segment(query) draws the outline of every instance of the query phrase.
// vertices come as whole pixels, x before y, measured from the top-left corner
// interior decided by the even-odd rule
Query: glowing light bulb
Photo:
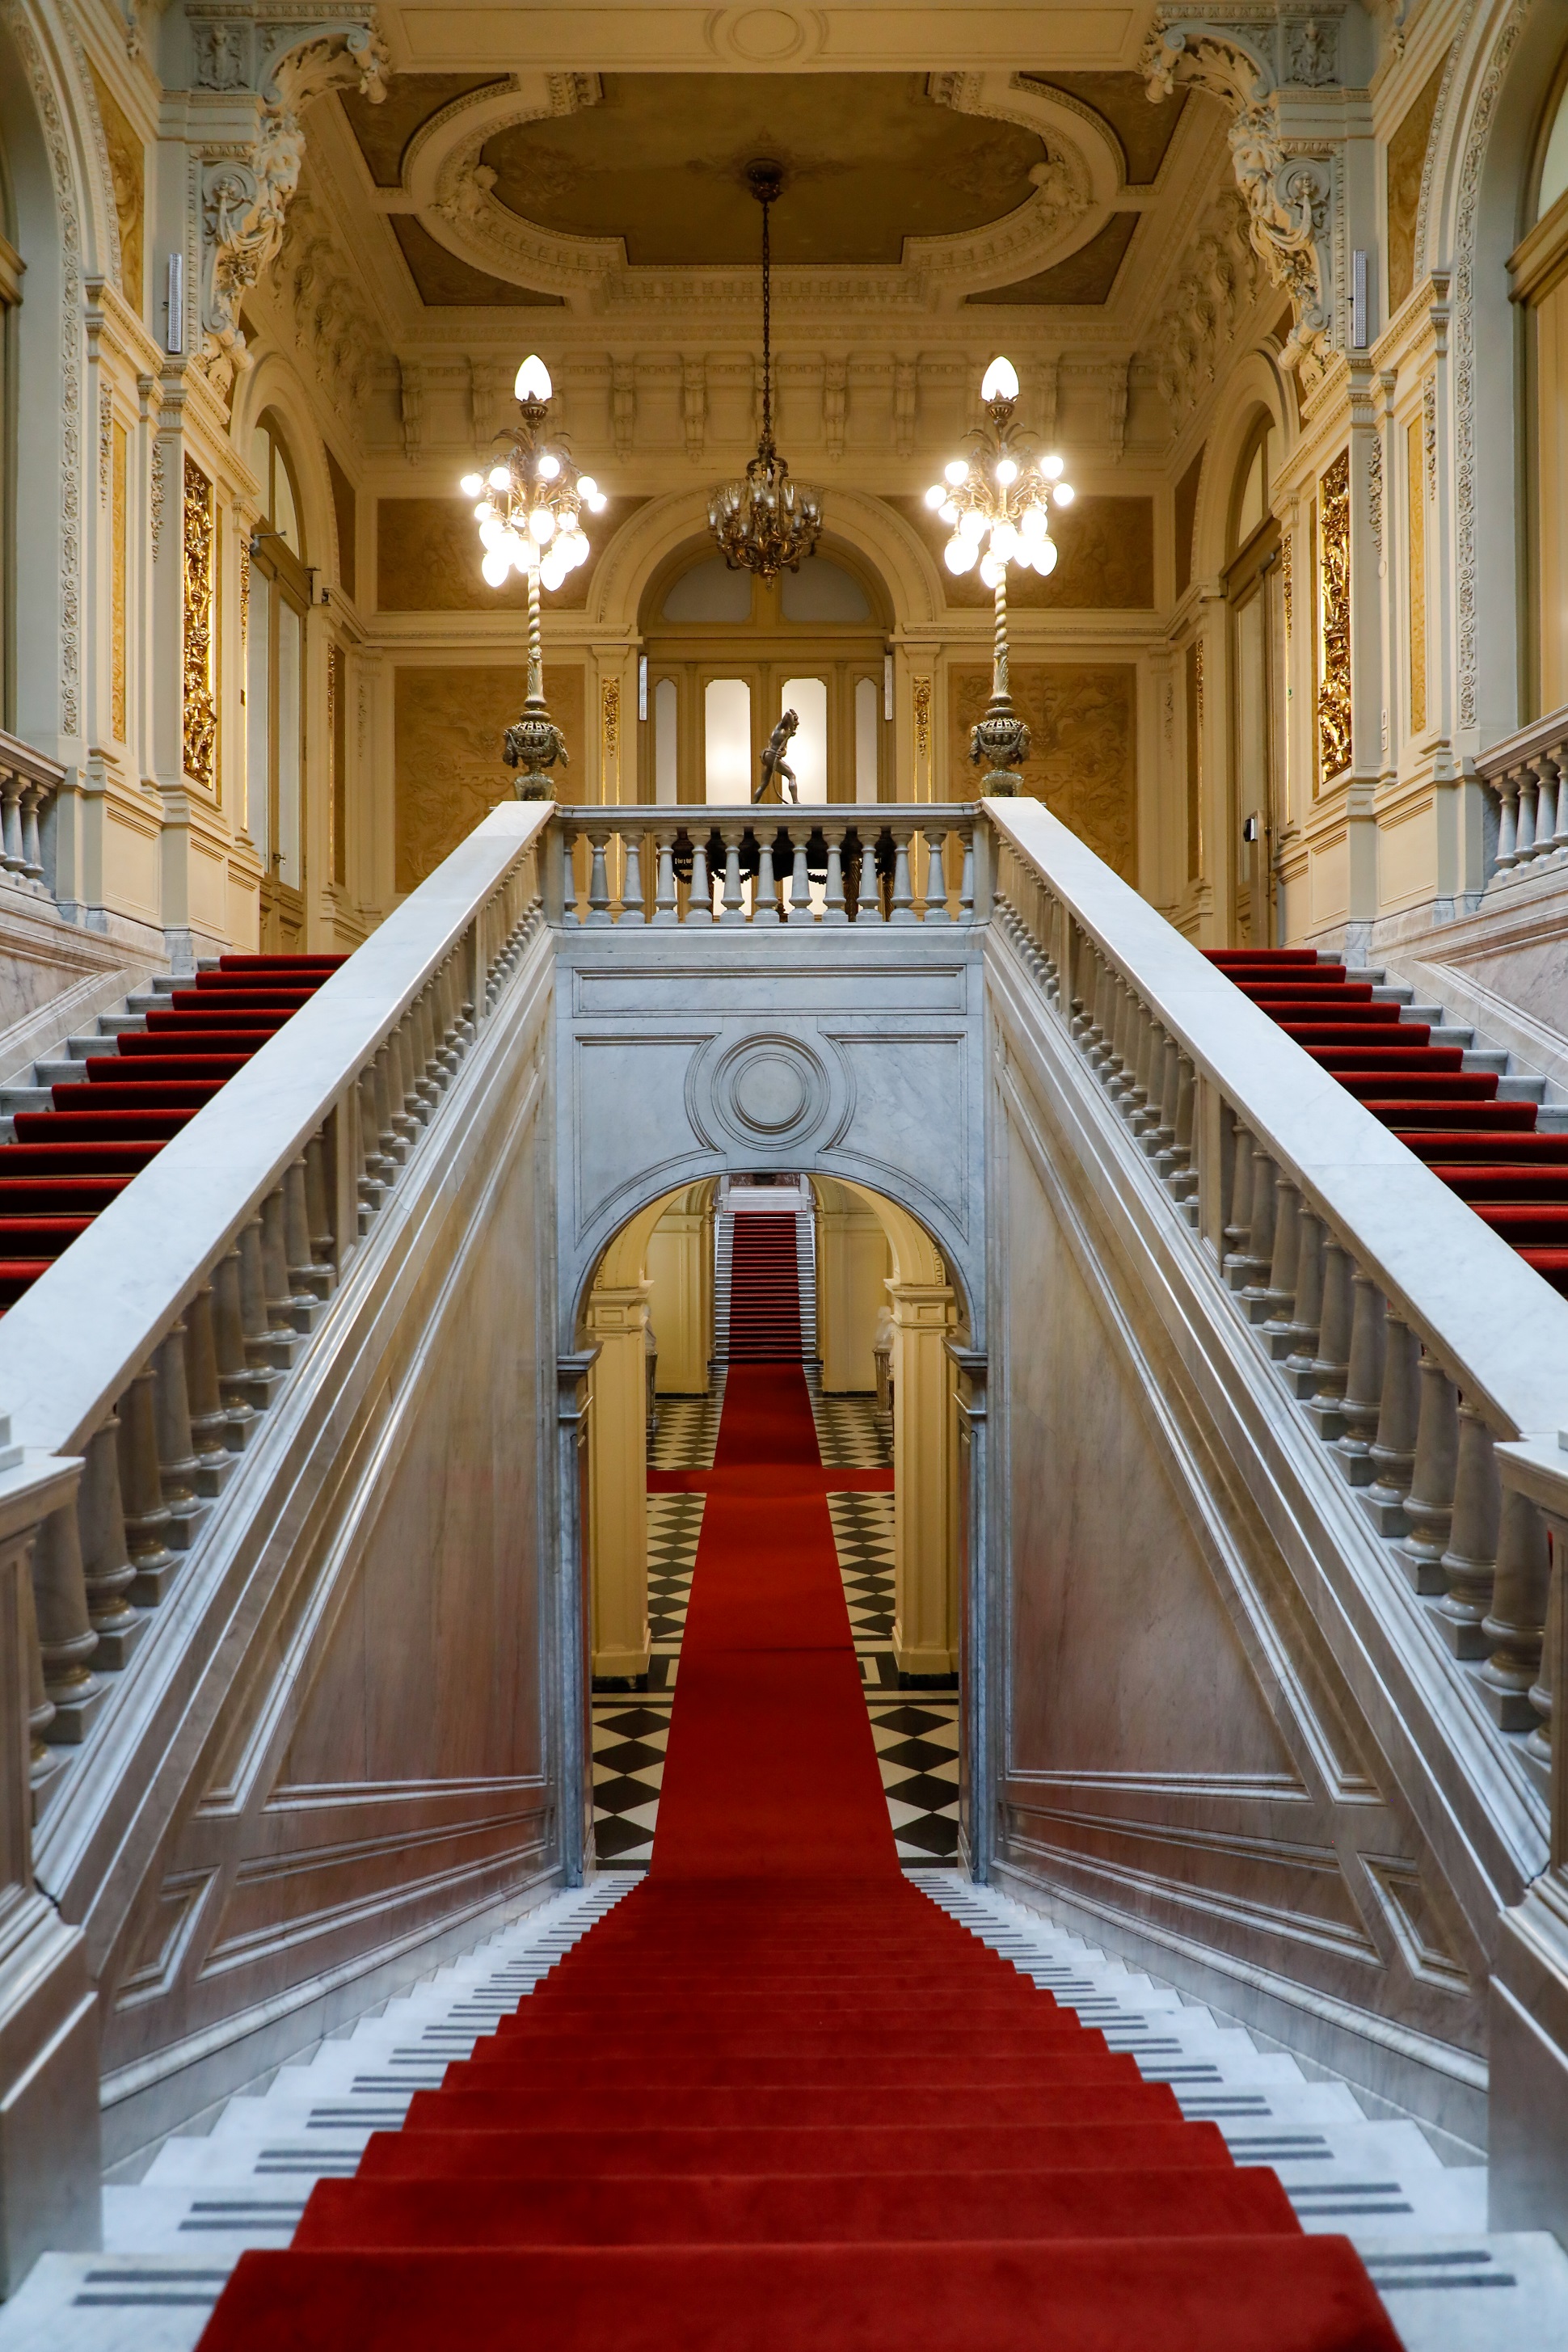
[[[502,550],[496,548],[487,552],[482,561],[481,569],[484,579],[491,587],[498,587],[505,582],[510,567],[509,560]]]
[[[1016,462],[1009,457],[1004,457],[997,463],[994,468],[994,478],[998,485],[1005,488],[1012,484],[1017,478],[1019,469]]]
[[[560,550],[553,548],[540,560],[540,577],[542,587],[554,592],[563,583],[568,566]]]
[[[925,505],[931,510],[939,510],[947,499],[947,491],[942,484],[933,484],[925,494]]]
[[[987,530],[986,518],[979,510],[971,509],[965,511],[961,517],[957,527],[960,533],[965,540],[977,545]]]
[[[578,489],[584,500],[590,500],[598,494],[598,486],[594,477],[584,475],[578,478]]]
[[[956,459],[948,463],[944,468],[944,478],[948,484],[955,487],[964,482],[968,477],[969,467],[965,461]]]
[[[988,552],[979,562],[979,575],[985,586],[994,590],[1005,575],[1005,566],[1002,561]]]
[[[989,551],[992,556],[1003,562],[1008,562],[1017,552],[1020,543],[1018,531],[1011,522],[1000,521],[993,526],[990,535]]]
[[[998,356],[991,362],[983,380],[981,393],[983,400],[989,402],[1000,399],[1016,401],[1019,392],[1019,379],[1012,362],[1004,356]]]
[[[558,477],[561,471],[561,465],[559,459],[547,451],[541,455],[538,460],[538,472],[541,478],[546,480],[552,480]]]
[[[601,513],[607,508],[608,501],[607,495],[596,489],[587,496],[585,501],[591,512]]]
[[[575,530],[565,535],[560,544],[562,552],[572,568],[575,568],[586,561],[590,551],[589,543],[584,534]]]
[[[944,499],[938,510],[941,520],[951,527],[957,523],[962,510],[952,499],[949,498]]]
[[[461,478],[459,486],[464,494],[471,499],[477,498],[484,487],[483,478],[478,472],[471,472]]]
[[[499,464],[491,468],[487,478],[488,485],[492,490],[504,491],[510,487],[510,478],[509,467],[504,464]]]
[[[956,574],[961,574],[973,569],[977,560],[978,549],[974,541],[955,534],[947,543],[944,549],[944,561],[950,571]]]
[[[1035,571],[1041,577],[1048,576],[1056,567],[1058,551],[1055,541],[1047,537],[1033,543],[1030,553],[1030,561]]]
[[[1054,481],[1058,480],[1065,469],[1064,460],[1058,456],[1052,454],[1039,460],[1039,470],[1047,480]]]
[[[1056,504],[1059,507],[1067,507],[1072,503],[1076,494],[1071,485],[1064,481],[1057,484],[1053,494]]]
[[[529,533],[538,546],[544,547],[550,541],[555,532],[555,518],[549,509],[542,506],[535,509],[529,514],[527,525]]]
[[[1048,527],[1047,518],[1045,508],[1032,503],[1022,513],[1018,526],[1021,538],[1026,542],[1037,541],[1047,535]]]
[[[495,515],[496,509],[489,497],[479,501],[474,509],[475,518],[482,523]]]
[[[548,369],[538,354],[530,354],[520,366],[514,380],[514,397],[521,401],[531,400],[548,402],[552,395],[552,385]]]
[[[487,550],[493,550],[500,547],[506,534],[503,525],[492,515],[482,521],[479,530],[480,544]]]

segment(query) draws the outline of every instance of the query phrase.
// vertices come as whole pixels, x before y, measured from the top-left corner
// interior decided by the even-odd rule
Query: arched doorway
[[[751,799],[763,750],[783,709],[795,708],[800,723],[790,755],[803,801],[869,802],[890,797],[892,766],[886,670],[891,609],[885,585],[860,551],[831,541],[799,570],[766,583],[729,567],[702,542],[689,543],[659,566],[643,596],[639,622],[645,649],[647,726],[643,729],[638,798],[651,803],[742,803]]]
[[[862,1184],[784,1173],[691,1184],[659,1196],[626,1222],[602,1254],[584,1292],[577,1319],[578,1361],[590,1358],[583,1543],[593,1845],[598,1867],[637,1869],[651,1860],[666,1745],[710,1490],[743,1474],[743,1444],[724,1418],[743,1379],[746,1414],[793,1422],[799,1442],[792,1477],[808,1486],[821,1514],[800,1540],[828,1548],[841,1605],[837,1621],[862,1688],[900,1861],[951,1865],[960,1851],[962,1578],[965,1523],[958,1367],[967,1315],[933,1239],[907,1211]],[[742,1264],[763,1226],[780,1229],[771,1237],[795,1339],[781,1356],[769,1338],[760,1364],[743,1341]],[[778,1637],[789,1644],[788,1602]]]
[[[261,860],[259,948],[266,952],[295,951],[306,946],[307,818],[307,629],[311,593],[298,478],[279,419],[269,410],[258,420],[254,458],[262,490],[262,513],[252,536],[248,616],[246,635],[247,825]]]

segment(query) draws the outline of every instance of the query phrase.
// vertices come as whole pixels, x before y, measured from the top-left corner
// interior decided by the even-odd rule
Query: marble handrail
[[[47,896],[40,840],[40,823],[45,808],[65,781],[66,769],[5,730],[0,729],[0,872],[9,880]]]
[[[774,919],[786,925],[970,921],[974,917],[974,805],[815,803],[777,807],[616,804],[558,808],[552,834],[549,896],[552,916],[569,928],[625,924],[710,926]]]
[[[1491,748],[1476,764],[1477,774],[1496,796],[1499,806],[1499,835],[1489,889],[1551,866],[1561,868],[1568,860],[1568,709],[1553,711]]]
[[[30,1458],[78,1457],[81,1478],[73,1500],[42,1520],[33,1555],[37,1620],[32,1743],[35,1786],[42,1791],[58,1766],[49,1743],[80,1742],[104,1696],[102,1672],[121,1667],[199,1541],[203,1524],[363,1236],[367,1234],[542,921],[538,848],[549,808],[513,802],[497,808],[170,1142],[0,1320],[0,1410]]]
[[[1121,1117],[1308,1423],[1364,1509],[1453,1658],[1474,1672],[1478,1696],[1500,1730],[1512,1735],[1542,1797],[1550,1791],[1552,1657],[1545,1638],[1554,1557],[1568,1551],[1568,1475],[1552,1485],[1543,1465],[1568,1465],[1568,1304],[1345,1088],[1037,802],[985,803],[1001,842],[994,919]]]

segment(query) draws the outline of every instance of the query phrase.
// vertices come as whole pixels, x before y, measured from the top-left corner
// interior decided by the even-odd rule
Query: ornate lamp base
[[[1005,693],[994,696],[984,717],[971,729],[970,759],[979,768],[988,761],[993,764],[981,780],[981,791],[984,796],[1008,797],[1026,795],[1027,787],[1016,768],[1028,759],[1031,742],[1029,727],[1015,711],[1009,697]]]
[[[530,696],[521,719],[506,730],[502,756],[507,765],[520,771],[513,787],[520,800],[544,800],[554,798],[553,782],[548,772],[557,761],[569,765],[569,755],[563,733],[551,719],[542,697]]]

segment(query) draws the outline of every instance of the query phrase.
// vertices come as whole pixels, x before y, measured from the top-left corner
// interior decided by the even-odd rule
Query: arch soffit
[[[321,433],[291,364],[281,352],[268,352],[240,380],[232,422],[232,438],[244,455],[254,483],[252,498],[263,495],[264,468],[257,445],[261,418],[269,412],[279,423],[293,472],[309,564],[333,580],[340,576],[341,551],[337,549],[335,511]],[[333,559],[331,564],[325,560],[330,550]]]
[[[695,488],[650,500],[628,520],[605,551],[591,585],[591,625],[637,637],[644,599],[658,572],[684,549],[702,541],[707,533],[706,492]],[[905,521],[879,500],[850,490],[834,488],[829,517],[832,532],[873,569],[883,583],[895,627],[936,625],[942,609],[940,590],[929,555]]]
[[[913,1286],[949,1286],[957,1297],[959,1289],[941,1252],[922,1225],[908,1212],[875,1190],[850,1180],[841,1180],[845,1189],[875,1213],[886,1234],[892,1257],[894,1282]]]
[[[0,0],[0,38],[13,48],[20,71],[4,75],[7,105],[26,120],[30,136],[7,142],[14,195],[36,213],[45,202],[56,236],[63,239],[62,204],[68,204],[76,217],[79,266],[84,277],[107,277],[119,288],[121,283],[118,225],[106,142],[85,55],[74,28],[66,26],[63,47],[60,25],[31,0]]]
[[[1200,482],[1194,530],[1194,577],[1211,578],[1222,572],[1231,557],[1228,536],[1238,468],[1251,446],[1265,414],[1278,440],[1279,453],[1272,471],[1277,478],[1284,470],[1296,436],[1293,409],[1271,352],[1256,349],[1244,358],[1227,381],[1211,422]]]

